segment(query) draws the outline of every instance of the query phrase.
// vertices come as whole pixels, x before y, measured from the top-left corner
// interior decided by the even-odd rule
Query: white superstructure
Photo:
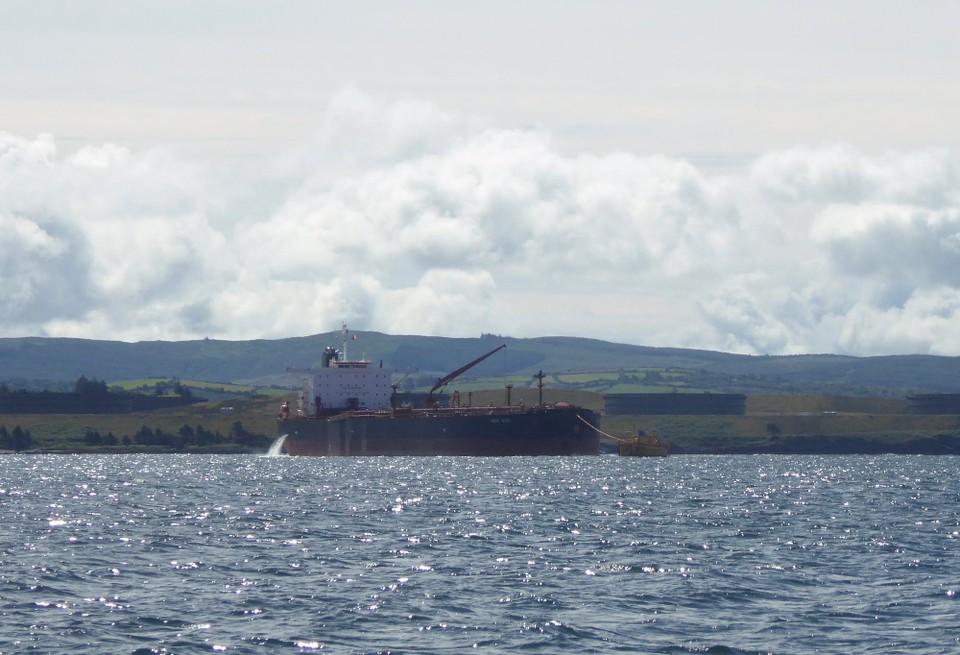
[[[298,416],[315,416],[360,408],[373,410],[389,408],[391,404],[391,383],[393,370],[381,367],[370,368],[370,361],[341,361],[340,357],[346,358],[348,330],[344,324],[343,328],[344,342],[341,352],[329,347],[324,350],[321,369],[289,369],[287,371],[302,374],[301,392],[298,401]]]

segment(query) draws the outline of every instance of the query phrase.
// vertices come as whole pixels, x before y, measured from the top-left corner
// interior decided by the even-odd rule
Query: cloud
[[[133,151],[111,143],[87,146],[61,157],[54,138],[0,134],[0,297],[5,308],[0,335],[43,334],[117,339],[272,338],[333,330],[344,320],[356,329],[467,337],[489,332],[526,336],[572,334],[640,344],[699,347],[758,353],[839,352],[857,354],[913,352],[960,354],[960,176],[954,154],[944,150],[868,155],[845,145],[768,152],[740,170],[712,176],[681,159],[635,153],[562,154],[545,129],[495,129],[416,100],[382,101],[350,89],[335,97],[314,141],[302,144],[253,172],[216,169],[161,150]]]
[[[460,119],[428,103],[414,99],[405,99],[393,103],[388,107],[355,89],[348,88],[335,95],[329,105],[322,125],[319,142],[325,154],[336,158],[339,164],[367,165],[377,162],[395,162],[421,157],[426,154],[445,150],[455,136]]]
[[[82,274],[86,267],[87,249],[83,235],[71,232],[68,226],[49,221],[0,212],[0,252],[4,253],[0,258],[0,304],[3,308],[3,321],[10,329],[21,330],[42,324],[50,319],[80,316],[90,301],[87,281]]]

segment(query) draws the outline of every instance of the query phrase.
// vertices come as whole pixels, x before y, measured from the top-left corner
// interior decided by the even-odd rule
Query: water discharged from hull
[[[270,447],[266,454],[267,457],[275,457],[284,455],[283,450],[283,446],[287,436],[288,435],[284,434],[274,441]]]

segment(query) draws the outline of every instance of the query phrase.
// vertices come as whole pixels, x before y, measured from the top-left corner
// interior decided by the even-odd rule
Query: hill
[[[575,337],[543,337],[523,339],[486,335],[475,338],[454,338],[355,332],[357,340],[350,342],[350,357],[362,357],[398,369],[415,369],[416,386],[422,386],[505,342],[507,349],[469,371],[471,376],[528,378],[540,369],[553,375],[570,372],[631,371],[662,380],[682,371],[687,389],[747,393],[789,393],[900,396],[912,393],[960,393],[960,358],[921,355],[857,357],[835,355],[753,356],[689,349],[644,347]],[[70,383],[81,375],[112,381],[146,378],[177,378],[267,387],[271,386],[292,387],[297,383],[285,368],[318,366],[324,346],[340,346],[340,332],[274,340],[226,341],[209,339],[177,342],[154,341],[134,343],[62,338],[0,338],[0,380],[12,388],[35,388],[54,383]]]

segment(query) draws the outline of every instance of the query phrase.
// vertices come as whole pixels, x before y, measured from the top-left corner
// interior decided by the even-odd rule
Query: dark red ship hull
[[[291,455],[324,456],[439,455],[494,456],[546,455],[598,455],[599,449],[599,417],[595,411],[567,405],[530,408],[514,407],[491,408],[411,409],[391,411],[358,411],[317,418],[289,418],[278,421],[279,435],[284,436],[283,451]]]

